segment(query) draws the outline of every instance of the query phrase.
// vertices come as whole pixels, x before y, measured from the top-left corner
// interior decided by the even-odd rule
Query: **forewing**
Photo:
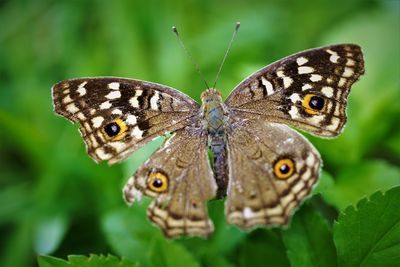
[[[332,137],[340,133],[346,122],[346,111],[347,99],[351,86],[364,72],[364,64],[363,55],[360,47],[353,44],[340,44],[307,50],[278,61],[260,70],[248,77],[235,88],[225,102],[234,116],[238,117],[263,119],[269,121],[286,123],[319,136]]]
[[[226,215],[228,223],[235,224],[245,229],[251,228],[258,225],[283,225],[287,224],[293,212],[309,194],[318,179],[321,165],[319,153],[306,139],[286,125],[275,123],[247,121],[238,123],[233,125],[233,131],[228,134],[228,146],[229,180],[226,205]]]
[[[208,157],[207,136],[203,134],[201,129],[187,128],[178,131],[137,170],[133,177],[130,178],[124,189],[124,195],[127,202],[131,203],[143,194],[155,198],[148,209],[148,218],[159,226],[167,237],[175,237],[181,235],[194,235],[206,237],[213,232],[213,225],[208,216],[207,207],[207,201],[215,197],[216,191],[216,184],[209,163]],[[154,181],[157,179],[161,181]]]
[[[85,141],[88,154],[96,161],[108,160],[111,165],[125,158],[136,149],[160,135],[182,128],[189,123],[191,117],[195,115],[199,107],[197,103],[189,97],[170,87],[138,80],[108,77],[99,77],[97,78],[82,78],[63,81],[53,86],[52,90],[54,107],[56,113],[61,115],[73,122],[80,124],[80,132]]]

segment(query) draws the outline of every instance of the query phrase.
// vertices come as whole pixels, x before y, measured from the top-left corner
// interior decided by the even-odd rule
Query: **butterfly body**
[[[201,96],[202,102],[201,113],[200,117],[202,118],[205,132],[208,134],[208,144],[212,151],[213,159],[212,165],[215,180],[218,188],[217,191],[217,197],[221,198],[225,197],[228,180],[228,170],[226,154],[226,142],[227,140],[226,135],[230,125],[229,116],[227,108],[223,103],[221,94],[216,89],[212,88],[203,92]]]
[[[352,85],[364,72],[363,56],[359,46],[351,44],[341,44],[307,50],[285,58],[263,68],[251,75],[239,84],[224,101],[217,90],[210,88],[201,95],[202,105],[180,92],[164,85],[137,80],[111,77],[82,78],[63,81],[53,86],[53,103],[57,113],[80,125],[80,131],[85,141],[88,154],[96,161],[106,160],[111,164],[121,161],[137,149],[155,138],[170,133],[174,133],[164,143],[135,173],[128,181],[123,191],[125,200],[129,203],[133,203],[144,195],[154,198],[147,211],[149,219],[159,226],[167,237],[186,235],[209,236],[213,231],[213,225],[208,216],[207,201],[226,196],[225,211],[228,222],[245,229],[261,226],[286,225],[294,211],[310,193],[319,178],[321,158],[317,150],[300,134],[288,126],[289,125],[322,137],[335,137],[341,132],[347,120],[346,113],[347,98]],[[209,149],[212,155],[209,161]]]

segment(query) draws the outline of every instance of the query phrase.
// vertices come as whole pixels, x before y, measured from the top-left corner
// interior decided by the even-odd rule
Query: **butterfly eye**
[[[305,109],[305,111],[309,114],[313,115],[318,114],[318,112],[322,110],[325,106],[325,99],[322,97],[318,96],[314,94],[308,94],[304,96],[303,102],[302,104]]]
[[[104,126],[104,131],[107,135],[109,137],[114,139],[111,140],[116,141],[121,140],[126,134],[126,132],[128,128],[124,121],[120,119],[117,119],[112,122]]]
[[[295,169],[293,160],[292,160],[289,158],[284,158],[277,161],[276,161],[273,168],[274,168],[274,172],[275,176],[279,179],[286,179],[290,177],[294,172]]]
[[[151,172],[147,180],[147,185],[150,190],[154,192],[159,193],[165,192],[168,188],[168,179],[166,175],[160,172],[153,172],[152,174]]]

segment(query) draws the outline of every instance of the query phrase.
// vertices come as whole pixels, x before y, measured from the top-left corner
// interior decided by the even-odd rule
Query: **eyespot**
[[[117,119],[113,121],[104,126],[104,131],[108,137],[113,138],[112,141],[117,141],[122,139],[126,134],[126,130],[127,132],[128,128],[124,121],[121,119]]]
[[[279,179],[286,179],[288,178],[294,173],[295,169],[294,163],[292,159],[288,158],[281,158],[275,162],[273,168],[275,176]]]
[[[314,115],[319,113],[325,106],[325,100],[324,98],[314,94],[306,94],[304,97],[302,104],[308,114]]]
[[[169,183],[167,175],[163,173],[159,172],[151,172],[147,179],[147,187],[152,191],[158,193],[162,193],[166,191],[167,191]]]

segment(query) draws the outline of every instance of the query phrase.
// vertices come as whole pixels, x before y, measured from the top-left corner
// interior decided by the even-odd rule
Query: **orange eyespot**
[[[126,133],[126,132],[128,129],[127,125],[125,123],[122,119],[117,119],[112,122],[104,126],[104,131],[107,135],[108,137],[112,138],[112,141],[116,141],[120,140],[125,137]]]
[[[302,104],[302,105],[307,113],[313,115],[318,114],[325,106],[325,100],[324,98],[314,94],[306,94],[304,97]]]
[[[158,172],[153,172],[152,174],[151,172],[147,179],[147,187],[152,191],[158,193],[162,193],[168,190],[168,178],[164,173]]]
[[[294,161],[289,158],[283,158],[276,161],[273,167],[275,176],[279,179],[285,179],[289,178],[294,172],[295,170]]]

